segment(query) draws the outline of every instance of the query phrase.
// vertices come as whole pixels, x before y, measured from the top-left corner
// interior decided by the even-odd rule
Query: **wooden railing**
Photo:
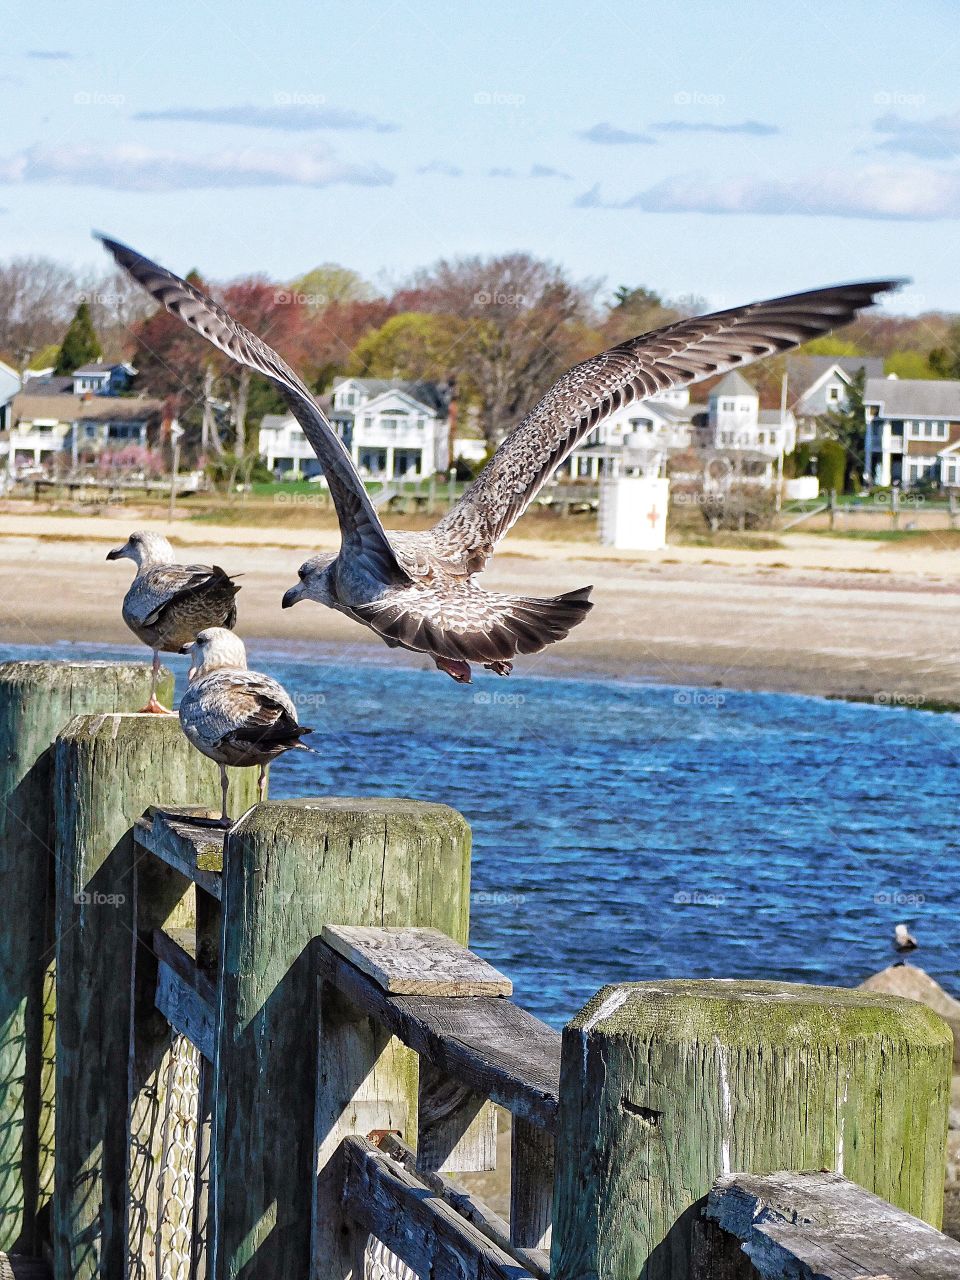
[[[187,745],[174,718],[128,714],[146,695],[149,673],[142,667],[36,663],[0,667],[0,869],[7,911],[0,935],[1,1184],[4,1189],[0,1264],[23,1276],[44,1274],[49,1260],[58,1279],[346,1280],[373,1270],[441,1279],[739,1280],[743,1277],[960,1276],[960,1245],[939,1234],[952,1040],[945,1023],[920,1005],[877,994],[759,982],[638,982],[605,987],[559,1035],[513,1002],[510,979],[468,950],[469,827],[446,806],[399,800],[302,799],[251,806],[252,778],[237,776],[232,793],[240,818],[226,837],[197,823],[217,796],[217,771]],[[456,1182],[457,1175],[495,1164],[497,1107],[511,1114],[510,1221]],[[56,1010],[52,1000],[51,945],[56,955]]]

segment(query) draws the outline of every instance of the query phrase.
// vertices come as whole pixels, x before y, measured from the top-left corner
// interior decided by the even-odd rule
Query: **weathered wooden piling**
[[[685,1280],[696,1274],[692,1258],[703,1201],[717,1176],[733,1171],[833,1170],[938,1227],[942,1212],[952,1036],[944,1022],[919,1003],[856,991],[763,982],[663,981],[605,987],[564,1030],[551,1275],[557,1280],[637,1280]]]
[[[189,746],[175,717],[149,715],[82,715],[70,721],[56,743],[57,973],[57,1180],[54,1194],[53,1241],[56,1276],[62,1280],[126,1275],[131,1210],[128,1196],[129,1116],[138,1117],[150,1106],[144,1096],[155,1084],[165,1042],[152,1016],[133,1028],[134,1009],[144,1012],[152,954],[146,946],[136,947],[136,931],[170,919],[189,884],[184,877],[137,870],[131,827],[149,804],[203,804],[218,812],[219,774],[216,766]],[[147,1203],[151,1194],[151,1161],[157,1147],[151,1135],[135,1134],[136,1195]],[[238,812],[254,795],[255,777],[250,770],[237,772],[230,792]],[[150,1226],[147,1222],[138,1238],[148,1249]]]
[[[222,982],[213,1145],[216,1245],[213,1273],[217,1280],[281,1280],[308,1273],[317,1280],[341,1280],[355,1260],[356,1241],[342,1218],[339,1145],[343,1136],[379,1128],[399,1129],[409,1143],[416,1133],[417,1077],[415,1058],[375,1022],[318,980],[316,948],[324,924],[432,926],[465,943],[468,929],[470,832],[461,816],[445,806],[400,800],[305,799],[260,805],[240,822],[228,839],[224,877]],[[316,1098],[316,1137],[304,1118]]]
[[[0,665],[0,898],[4,905],[5,924],[0,938],[0,1250],[37,1252],[42,1231],[37,1222],[53,1193],[53,1074],[54,1007],[53,924],[53,744],[62,727],[78,713],[135,711],[149,696],[150,672],[146,664],[90,662],[13,661]],[[172,697],[172,677],[164,671],[160,696]]]

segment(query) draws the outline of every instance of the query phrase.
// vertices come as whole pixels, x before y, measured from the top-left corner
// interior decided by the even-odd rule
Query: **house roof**
[[[136,371],[131,364],[124,362],[115,362],[108,364],[101,361],[86,363],[74,370],[72,376],[100,374],[108,374],[117,369],[122,369],[131,375]]]
[[[19,420],[51,419],[65,423],[80,421],[115,421],[119,420],[142,421],[162,411],[162,401],[145,397],[95,397],[91,399],[80,396],[58,394],[52,395],[23,393],[16,396],[13,402],[14,419]]]
[[[762,409],[758,411],[758,423],[765,426],[772,425],[772,426],[789,425],[793,422],[793,414],[789,409],[784,416],[779,408],[770,410]]]
[[[885,417],[924,417],[960,419],[960,381],[951,380],[880,378],[866,380],[864,402],[881,406]]]
[[[30,389],[27,394],[34,396],[46,396],[56,394],[73,394],[73,378],[71,374],[67,376],[42,376],[28,379],[23,386]]]
[[[388,391],[398,391],[410,396],[438,414],[445,415],[448,407],[449,395],[446,387],[441,384],[430,381],[414,381],[395,379],[381,379],[341,376],[334,379],[333,385],[334,390],[345,383],[351,383],[363,389],[371,399],[379,396]]]
[[[722,395],[727,396],[749,396],[757,398],[758,394],[753,385],[737,370],[731,370],[711,392],[711,398]]]
[[[801,398],[822,378],[836,367],[843,373],[848,381],[863,368],[867,379],[883,378],[883,361],[882,357],[795,355],[788,357],[786,367],[789,389],[793,399]]]

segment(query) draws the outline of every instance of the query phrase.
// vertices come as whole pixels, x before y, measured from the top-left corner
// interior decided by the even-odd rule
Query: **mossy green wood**
[[[54,1265],[57,1278],[76,1280],[126,1274],[128,1244],[127,1181],[130,1111],[139,1107],[142,1044],[130,1061],[135,914],[133,823],[150,804],[205,805],[219,811],[219,770],[189,745],[175,717],[152,715],[79,716],[63,728],[56,745],[56,951],[57,967],[56,1122],[57,1168],[53,1220]],[[230,798],[238,810],[251,799],[255,786],[255,771],[235,771]],[[151,917],[148,904],[140,902],[140,920]]]
[[[230,834],[225,861],[223,971],[213,1152],[218,1237],[214,1276],[284,1280],[307,1273],[313,1201],[313,1275],[316,1280],[340,1279],[351,1261],[349,1234],[339,1215],[339,1188],[328,1162],[342,1129],[373,1128],[379,1116],[399,1116],[408,1141],[416,1134],[417,1071],[411,1054],[327,988],[321,1003],[315,953],[324,924],[434,926],[464,944],[468,933],[470,831],[464,819],[446,806],[391,799],[305,799],[258,805]]]
[[[952,1037],[944,1021],[916,1002],[840,989],[760,982],[663,981],[604,988],[564,1030],[551,1275],[557,1280],[638,1280],[688,1280],[692,1233],[704,1198],[718,1174],[736,1171],[834,1170],[937,1227],[941,1221]]]
[[[0,664],[0,892],[6,921],[0,935],[0,1250],[35,1253],[42,1233],[36,1220],[53,1194],[53,1051],[54,1029],[53,904],[53,744],[59,731],[77,714],[137,710],[149,696],[150,674],[148,665],[93,662],[17,661]],[[173,697],[173,677],[167,671],[161,676],[160,697]]]

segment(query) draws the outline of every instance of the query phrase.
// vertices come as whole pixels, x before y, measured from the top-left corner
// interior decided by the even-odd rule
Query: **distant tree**
[[[596,348],[596,336],[587,328],[593,287],[573,284],[557,266],[522,252],[484,258],[479,256],[440,261],[418,273],[392,300],[399,311],[427,312],[457,318],[466,324],[457,348],[456,375],[471,386],[487,445],[496,445],[564,370]]]
[[[847,464],[847,451],[839,441],[834,439],[823,439],[819,444],[817,451],[818,465],[817,472],[819,479],[821,492],[826,493],[832,490],[843,493]]]
[[[292,282],[290,286],[295,302],[320,310],[333,304],[370,301],[376,296],[373,288],[356,270],[331,263],[325,263],[314,268]]]
[[[426,313],[408,312],[391,317],[380,327],[361,338],[351,355],[347,369],[348,374],[367,377],[442,380],[457,368],[460,344],[469,332],[469,325],[456,317]]]
[[[828,334],[808,341],[798,348],[797,354],[842,357],[848,357],[862,355],[863,351],[856,343],[832,334]]]
[[[635,336],[663,326],[680,318],[681,311],[667,302],[655,291],[642,286],[632,288],[621,284],[615,291],[613,302],[600,328],[605,346],[613,345]]]
[[[940,376],[931,368],[930,357],[920,351],[912,350],[905,350],[899,352],[895,352],[884,359],[884,370],[887,375],[893,375],[902,379],[932,379]]]
[[[88,303],[82,300],[77,308],[60,348],[54,370],[54,375],[67,375],[86,363],[99,359],[102,354],[102,348],[93,326]]]
[[[928,359],[929,369],[935,377],[949,379],[960,379],[960,320],[955,320],[948,329],[945,342],[930,351]]]
[[[53,260],[37,256],[22,256],[0,265],[0,353],[18,368],[31,363],[35,353],[55,342],[60,342],[78,298],[78,282],[73,270]]]
[[[821,474],[821,488],[832,487],[842,491],[854,472],[861,474],[865,465],[865,449],[866,419],[864,403],[865,371],[862,367],[854,374],[843,405],[821,416],[818,420],[819,432],[826,437],[824,444],[836,442],[843,448],[845,462],[845,471],[839,485],[825,486]]]

